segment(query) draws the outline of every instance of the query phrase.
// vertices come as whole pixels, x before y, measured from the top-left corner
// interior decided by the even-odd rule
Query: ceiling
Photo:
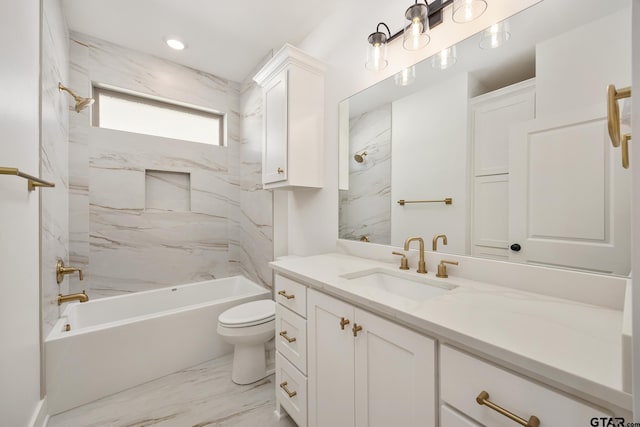
[[[256,65],[273,49],[277,49],[285,43],[298,44],[326,17],[336,9],[340,0],[326,0],[311,2],[307,0],[274,0],[264,1],[252,0],[232,1],[210,0],[189,0],[185,1],[161,0],[62,0],[65,17],[70,30],[82,33],[132,49],[148,53],[230,80],[239,82],[245,79]],[[165,37],[176,37],[186,43],[187,47],[184,51],[171,50],[164,42]]]

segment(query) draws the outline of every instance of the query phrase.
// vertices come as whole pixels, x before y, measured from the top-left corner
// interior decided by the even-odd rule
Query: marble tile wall
[[[248,184],[241,185],[243,173],[251,173],[253,153],[243,154],[244,145],[241,140],[241,123],[242,119],[240,85],[211,75],[81,34],[70,33],[70,70],[72,85],[87,94],[94,82],[225,112],[227,116],[227,147],[218,147],[90,127],[89,113],[85,111],[70,118],[69,167],[70,256],[72,263],[85,267],[87,282],[72,281],[73,291],[85,288],[93,298],[243,273],[265,285],[271,282],[264,271],[271,256],[259,254],[261,242],[255,243],[246,235],[257,235],[269,242],[271,233],[261,231],[262,226],[270,227],[270,197],[252,199],[241,208],[242,193]],[[146,169],[190,173],[191,193],[191,212],[148,210],[144,208],[145,174]],[[255,210],[259,215],[268,210],[267,225],[260,215],[250,227],[243,225]],[[251,247],[249,256],[245,250],[245,243]],[[248,158],[246,167],[242,157]]]
[[[67,26],[63,16],[59,0],[44,0],[42,4],[42,41],[41,66],[42,70],[41,89],[41,102],[42,106],[41,129],[40,176],[44,179],[55,183],[55,188],[44,188],[37,190],[41,198],[41,270],[42,326],[43,338],[48,334],[58,318],[57,296],[59,292],[66,293],[68,289],[68,278],[59,286],[56,281],[55,270],[56,261],[60,258],[68,262],[69,215],[68,208],[68,128],[69,106],[73,104],[73,99],[64,92],[58,92],[58,81],[67,84],[68,78],[68,37]],[[37,176],[39,171],[25,171]]]
[[[339,237],[344,239],[359,240],[365,235],[373,243],[389,244],[391,236],[391,122],[392,107],[390,103],[375,109],[350,118],[349,141],[349,190],[340,190],[339,219]],[[361,164],[353,160],[356,153],[361,154],[365,150],[367,154]]]
[[[252,79],[253,75],[273,56],[269,53],[255,68],[244,81],[241,88],[241,142],[239,171],[240,175],[240,246],[240,262],[244,274],[251,279],[268,287],[272,287],[272,273],[268,265],[273,259],[273,192],[262,189],[262,135],[263,129],[262,118],[262,90]]]

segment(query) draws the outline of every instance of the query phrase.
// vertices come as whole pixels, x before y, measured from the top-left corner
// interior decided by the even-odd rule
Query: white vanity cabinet
[[[262,179],[264,189],[306,187],[318,188],[323,186],[324,124],[324,77],[325,65],[293,46],[286,44],[253,78],[263,89],[263,144]]]
[[[436,426],[435,381],[435,341],[347,303],[313,290],[307,290],[308,337],[308,425],[312,427],[353,426]]]
[[[446,345],[440,345],[440,396],[442,401],[441,412],[441,427],[478,426],[475,422],[469,421],[465,416],[483,425],[497,427],[512,427],[518,424],[513,420],[486,405],[479,404],[477,400],[481,392],[486,392],[486,399],[525,421],[531,422],[531,416],[537,417],[540,426],[591,426],[590,420],[595,417],[609,417],[613,416],[577,399],[548,388],[528,379],[496,366]]]
[[[509,181],[509,148],[510,129],[514,125],[534,119],[535,115],[535,81],[531,79],[473,98],[470,103],[470,140],[473,168],[471,188],[473,188],[472,239],[472,255],[504,260],[509,259],[509,222],[508,211],[509,201],[508,197]]]

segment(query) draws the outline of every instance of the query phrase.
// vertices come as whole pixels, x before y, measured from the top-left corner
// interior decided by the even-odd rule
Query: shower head
[[[364,161],[364,157],[367,156],[367,152],[365,151],[364,150],[361,154],[357,154],[357,152],[354,156],[354,160],[359,163],[363,163]]]
[[[78,113],[82,110],[91,105],[96,101],[92,98],[87,98],[81,97],[76,94],[68,88],[63,85],[59,82],[58,87],[59,91],[65,91],[69,93],[74,99],[76,103],[74,109]]]

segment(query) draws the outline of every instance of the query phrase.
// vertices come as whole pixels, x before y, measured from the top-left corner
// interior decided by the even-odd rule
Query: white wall
[[[464,254],[466,249],[467,177],[467,117],[469,93],[469,77],[467,73],[460,73],[436,85],[393,102],[392,135],[391,242],[391,246],[401,246],[406,238],[413,236],[421,236],[425,238],[439,234],[446,234],[448,238],[446,252]],[[441,200],[448,197],[453,198],[453,204],[435,203],[397,205],[396,200]]]
[[[540,43],[536,47],[536,117],[547,117],[570,110],[605,103],[605,87],[612,82],[619,88],[629,86],[631,82],[631,20],[628,9],[620,11],[582,26]]]
[[[347,2],[341,2],[336,12],[315,29],[298,47],[310,54],[326,62],[329,67],[326,77],[325,108],[325,187],[320,190],[292,192],[288,194],[288,253],[299,255],[310,255],[334,250],[338,231],[338,180],[339,102],[361,90],[392,75],[405,67],[428,57],[434,53],[459,41],[539,1],[537,0],[493,0],[486,13],[474,22],[464,25],[451,23],[451,10],[445,10],[445,23],[434,29],[431,34],[431,43],[423,50],[412,53],[401,48],[402,38],[396,40],[389,45],[389,67],[379,72],[368,72],[364,66],[368,34],[374,31],[378,22],[384,21],[395,31],[403,26],[405,5],[383,0],[355,0]]]
[[[48,190],[42,189],[27,193],[26,180],[12,176],[0,176],[0,270],[2,274],[2,297],[0,301],[0,341],[2,345],[0,353],[0,425],[18,427],[27,425],[40,400],[40,368],[39,321],[40,317],[39,290],[39,192]],[[3,83],[3,96],[0,105],[0,166],[18,168],[29,174],[39,175],[39,103],[40,5],[38,0],[4,1],[0,3],[0,39],[5,41],[0,44],[0,57],[2,61],[0,68],[0,79]]]

